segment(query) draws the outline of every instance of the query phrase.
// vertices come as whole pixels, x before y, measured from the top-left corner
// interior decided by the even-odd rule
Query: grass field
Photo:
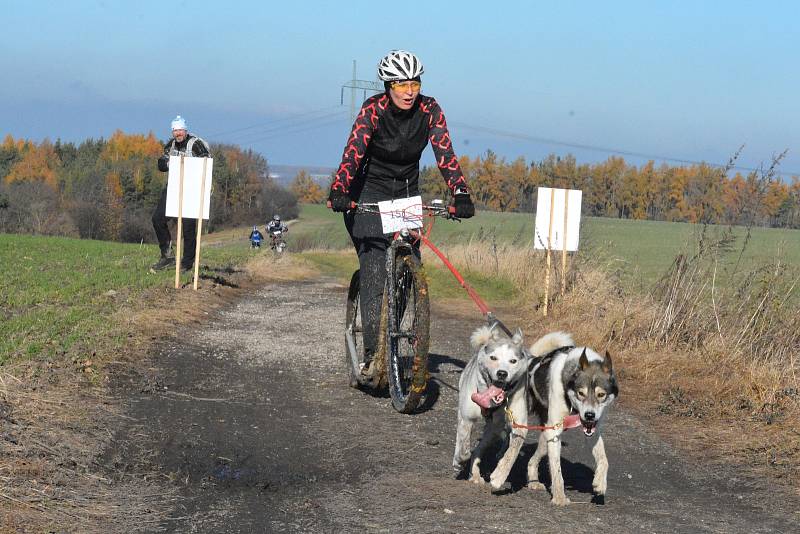
[[[0,234],[0,364],[11,358],[45,356],[69,352],[75,345],[86,346],[98,339],[113,336],[114,326],[108,318],[125,303],[136,299],[147,289],[160,286],[169,287],[174,281],[174,269],[151,274],[148,267],[159,257],[156,245],[141,245],[38,236]],[[204,248],[201,255],[201,264],[223,268],[240,263],[250,255],[246,247],[239,244]],[[191,280],[191,273],[184,273],[183,280]]]
[[[696,249],[702,226],[694,224],[583,217],[579,253],[595,255],[597,259],[622,275],[622,279],[644,289],[650,287],[669,267],[678,253],[692,254]],[[534,214],[502,213],[479,211],[475,217],[458,223],[438,219],[432,234],[432,241],[441,247],[478,241],[527,248],[533,245]],[[321,205],[303,205],[299,219],[292,227],[291,237],[296,248],[342,249],[350,245],[339,214],[335,214]],[[753,228],[742,257],[740,268],[747,269],[755,264],[780,257],[789,265],[800,266],[800,230]],[[747,233],[746,228],[733,228],[735,240],[721,259],[724,266],[733,267],[736,263]],[[724,231],[727,227],[707,226],[706,240]]]
[[[148,288],[171,285],[174,274],[169,270],[153,275],[147,268],[157,257],[157,247],[60,238],[0,234],[0,363],[12,357],[44,355],[67,352],[76,344],[86,344],[88,340],[113,334],[107,317],[129,299],[134,299]],[[622,274],[622,278],[645,290],[670,266],[676,254],[694,250],[701,227],[689,224],[592,218],[584,218],[580,254],[595,254],[599,261]],[[346,282],[357,264],[340,217],[321,205],[304,205],[299,220],[292,222],[289,238],[289,251],[309,250],[304,255],[309,261]],[[495,245],[523,249],[532,247],[533,215],[480,212],[476,217],[457,223],[438,219],[432,235],[434,242],[443,248],[471,243],[487,249]],[[781,255],[788,264],[800,266],[800,231],[755,228],[744,250],[742,269]],[[249,255],[245,230],[231,230],[206,237],[201,264],[222,268],[242,263]],[[511,302],[515,295],[515,288],[509,279],[467,269],[462,273],[481,295],[496,302]],[[428,251],[426,267],[432,289],[438,297],[463,297],[464,293],[444,267]],[[746,230],[735,229],[736,241],[722,259],[724,264],[733,265],[738,257]],[[708,227],[707,233],[722,233],[723,227]],[[343,254],[324,254],[323,250],[344,250]]]

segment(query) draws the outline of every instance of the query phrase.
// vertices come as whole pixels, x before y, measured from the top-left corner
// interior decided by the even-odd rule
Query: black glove
[[[351,208],[352,201],[348,194],[340,190],[331,190],[329,196],[328,201],[332,210],[336,212],[348,212]]]
[[[460,190],[455,193],[453,205],[455,209],[454,216],[461,219],[474,217],[475,212],[475,208],[470,196],[469,193],[464,190]]]
[[[163,172],[167,172],[169,167],[169,162],[170,156],[167,154],[163,154],[158,160],[158,167],[159,171]]]

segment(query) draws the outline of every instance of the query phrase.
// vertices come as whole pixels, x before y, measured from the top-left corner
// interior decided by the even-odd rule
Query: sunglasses
[[[421,87],[421,82],[417,81],[406,81],[402,82],[391,82],[391,88],[396,91],[402,92],[411,91],[418,91]]]

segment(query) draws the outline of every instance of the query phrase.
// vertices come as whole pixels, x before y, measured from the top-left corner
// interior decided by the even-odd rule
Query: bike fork
[[[391,344],[398,333],[395,331],[396,319],[396,308],[395,281],[394,279],[396,271],[396,249],[392,247],[387,248],[386,263],[386,269],[387,277],[385,287],[386,292],[387,290],[388,308],[387,341]]]

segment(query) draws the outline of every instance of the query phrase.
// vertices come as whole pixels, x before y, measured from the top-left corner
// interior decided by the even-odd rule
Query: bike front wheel
[[[394,276],[388,281],[387,289],[393,291],[393,307],[388,297],[384,299],[382,317],[387,319],[388,333],[384,336],[388,360],[388,383],[393,406],[399,413],[411,413],[419,404],[424,394],[428,381],[427,363],[429,347],[429,319],[430,315],[427,283],[419,259],[411,253],[397,257]]]

